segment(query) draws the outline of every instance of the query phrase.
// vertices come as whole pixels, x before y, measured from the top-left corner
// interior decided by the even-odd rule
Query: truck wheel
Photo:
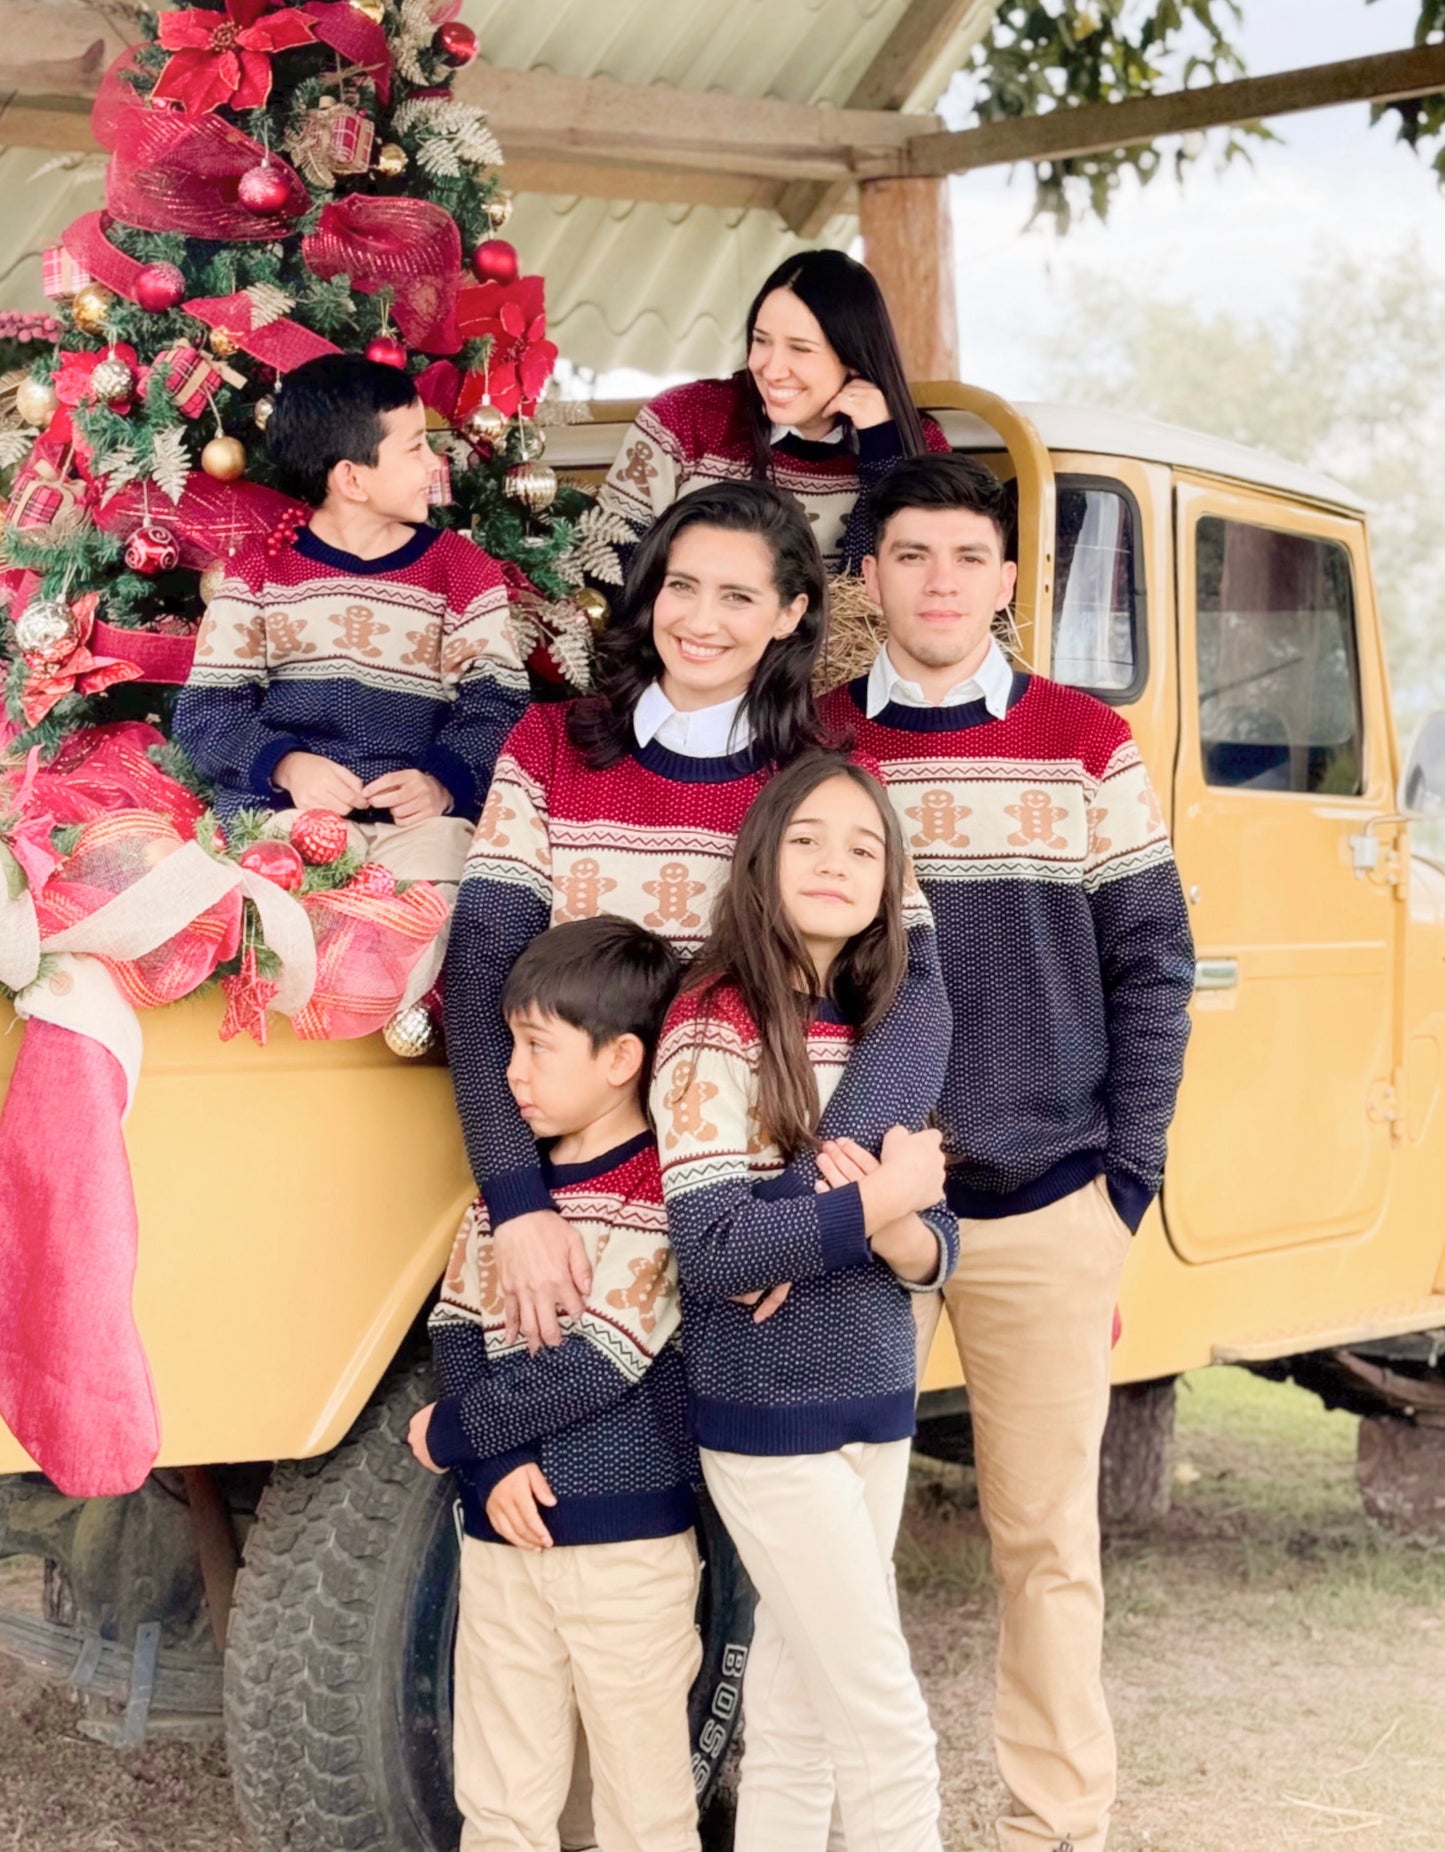
[[[1110,1411],[1104,1435],[1100,1477],[1100,1517],[1105,1529],[1128,1529],[1156,1520],[1168,1513],[1171,1489],[1171,1462],[1175,1412],[1175,1378],[1169,1377],[1154,1381],[1114,1386],[1111,1394]]]
[[[451,1655],[457,1604],[458,1541],[448,1480],[421,1473],[405,1445],[409,1416],[435,1394],[427,1366],[412,1361],[389,1374],[341,1446],[325,1458],[279,1464],[262,1499],[236,1584],[225,1661],[225,1732],[238,1806],[255,1845],[271,1852],[454,1852],[461,1826],[451,1798]],[[705,1802],[727,1753],[740,1712],[741,1671],[751,1633],[752,1594],[720,1525],[705,1521],[704,1660],[692,1697],[695,1778]]]

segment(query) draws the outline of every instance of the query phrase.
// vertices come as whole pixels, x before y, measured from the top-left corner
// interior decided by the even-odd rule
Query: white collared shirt
[[[986,655],[972,678],[956,684],[937,702],[928,700],[918,683],[901,678],[891,660],[886,645],[877,653],[869,674],[865,710],[868,717],[873,718],[890,702],[918,708],[955,706],[982,699],[991,717],[998,719],[1007,714],[1014,674],[997,639],[991,639]]]
[[[787,437],[795,437],[805,442],[818,442],[828,444],[837,444],[843,442],[847,434],[848,427],[840,420],[824,437],[816,439],[807,439],[795,426],[789,425],[771,424],[769,444],[775,445]]]
[[[686,712],[676,709],[661,689],[660,682],[654,681],[641,695],[633,714],[633,731],[639,745],[646,746],[653,741],[689,758],[725,757],[745,750],[751,742],[751,729],[740,711],[746,698],[745,694],[711,706]]]

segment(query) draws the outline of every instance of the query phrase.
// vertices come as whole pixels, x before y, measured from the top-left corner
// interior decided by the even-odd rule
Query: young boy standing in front
[[[499,564],[462,534],[429,527],[428,485],[433,465],[422,404],[409,374],[358,356],[337,353],[308,362],[286,378],[268,429],[268,445],[286,486],[315,511],[289,544],[251,542],[234,555],[198,634],[194,666],[176,707],[173,731],[199,772],[212,783],[222,821],[240,809],[323,810],[347,818],[350,847],[406,879],[456,884],[501,742],[527,705],[528,680],[507,626],[507,595]]]
[[[686,1700],[702,1656],[694,1619],[700,1567],[693,1532],[697,1455],[687,1435],[676,1269],[668,1239],[657,1146],[643,1107],[654,1045],[681,969],[674,951],[639,925],[606,915],[561,925],[535,939],[512,968],[502,1002],[514,1043],[507,1083],[543,1151],[544,1172],[557,1209],[581,1234],[594,1279],[581,1315],[562,1346],[532,1354],[506,1325],[486,1209],[479,1198],[464,1219],[430,1326],[442,1399],[414,1415],[408,1435],[417,1459],[432,1471],[455,1469],[465,1530],[454,1684],[454,1760],[463,1852],[554,1848],[573,1770],[577,1715],[589,1742],[597,1833],[607,1852],[698,1852]]]

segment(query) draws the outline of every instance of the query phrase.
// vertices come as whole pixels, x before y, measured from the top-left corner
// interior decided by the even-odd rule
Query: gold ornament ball
[[[513,213],[514,201],[512,195],[504,192],[498,192],[489,199],[485,209],[490,228],[494,232],[500,232],[509,222]]]
[[[573,596],[573,602],[582,613],[594,632],[600,632],[605,626],[610,615],[610,608],[607,598],[598,590],[589,586],[583,586]]]
[[[503,413],[488,400],[484,400],[473,409],[466,422],[465,429],[467,436],[474,441],[494,445],[501,439],[506,427],[506,419]]]
[[[217,559],[201,573],[199,580],[199,594],[204,604],[209,604],[218,594],[227,572],[227,562]]]
[[[385,7],[384,0],[351,0],[351,4],[356,11],[374,24],[381,24],[385,15]]]
[[[41,427],[47,425],[57,409],[58,401],[54,386],[47,380],[24,379],[17,388],[15,398],[16,411],[26,424]]]
[[[265,430],[275,410],[275,400],[268,395],[258,399],[253,406],[253,416],[255,424],[258,430]]]
[[[76,635],[76,625],[68,604],[60,598],[31,599],[16,624],[16,639],[23,653],[38,662],[56,662],[69,654]]]
[[[115,303],[114,293],[102,284],[92,282],[83,286],[74,297],[71,312],[75,326],[83,332],[94,335],[102,332]]]
[[[404,173],[408,165],[408,156],[405,149],[398,144],[389,142],[382,144],[376,155],[375,166],[382,175],[388,177],[397,177]]]
[[[236,335],[227,328],[217,327],[211,331],[208,342],[211,352],[218,357],[224,359],[235,355],[239,350],[240,343]]]
[[[521,502],[533,512],[539,512],[549,506],[555,498],[558,486],[555,471],[546,462],[529,462],[513,465],[507,470],[504,481],[504,488],[507,495]]]
[[[244,447],[239,440],[231,436],[222,435],[211,439],[205,446],[201,454],[201,468],[214,479],[225,482],[234,481],[244,475],[247,460]]]
[[[134,388],[134,376],[129,366],[120,358],[113,355],[97,363],[91,374],[90,385],[95,397],[104,402],[113,403],[127,397]]]
[[[546,432],[533,420],[519,415],[513,422],[514,443],[521,462],[535,462],[545,454],[547,442]]]
[[[404,1058],[417,1058],[429,1052],[437,1040],[437,1029],[431,1013],[423,1003],[418,1002],[398,1011],[383,1028],[383,1038],[391,1052]]]

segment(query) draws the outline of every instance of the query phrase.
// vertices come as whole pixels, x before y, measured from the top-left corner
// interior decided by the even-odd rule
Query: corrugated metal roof
[[[742,317],[760,279],[790,252],[804,247],[771,212],[522,195],[508,230],[528,269],[545,275],[552,334],[570,362],[599,372],[627,366],[659,374],[721,372],[740,362]],[[462,15],[478,33],[484,57],[501,66],[806,103],[844,104],[908,6],[908,0],[466,0]],[[41,307],[39,253],[73,217],[104,202],[97,166],[31,178],[51,157],[20,149],[0,150],[0,307]],[[929,109],[991,20],[998,0],[981,0],[906,105]],[[817,243],[847,244],[857,225],[844,217],[831,223]]]

